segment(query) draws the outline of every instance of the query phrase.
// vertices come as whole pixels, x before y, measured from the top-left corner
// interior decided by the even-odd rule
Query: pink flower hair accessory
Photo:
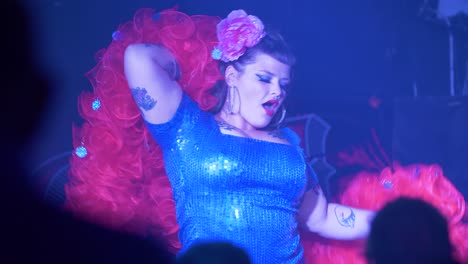
[[[219,43],[214,49],[211,54],[214,59],[226,62],[237,60],[241,56],[244,54],[247,48],[255,46],[265,35],[263,22],[257,17],[252,15],[248,15],[244,10],[234,10],[224,19],[217,24],[217,36]]]

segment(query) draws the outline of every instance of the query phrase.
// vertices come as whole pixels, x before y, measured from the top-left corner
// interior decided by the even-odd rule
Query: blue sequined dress
[[[166,171],[173,189],[173,194],[176,204],[176,215],[180,230],[179,237],[182,245],[181,253],[195,243],[206,241],[229,241],[247,251],[254,263],[303,263],[303,249],[300,242],[296,217],[301,198],[306,188],[307,180],[305,175],[306,165],[299,144],[299,138],[292,130],[282,129],[292,145],[282,144],[224,134],[220,132],[213,115],[199,109],[198,105],[185,94],[177,111],[173,118],[167,123],[158,125],[147,123],[148,129],[163,150]]]

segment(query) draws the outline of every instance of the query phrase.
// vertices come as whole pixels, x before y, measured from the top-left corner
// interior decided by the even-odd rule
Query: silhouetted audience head
[[[435,207],[421,200],[410,198],[398,198],[388,204],[378,212],[372,224],[367,244],[366,255],[369,263],[377,264],[398,263],[405,264],[440,263],[454,263],[452,256],[453,250],[450,241],[447,221],[439,212]]]
[[[28,12],[21,4],[26,1],[17,0],[6,0],[2,2],[2,14],[0,20],[4,26],[2,30],[2,34],[3,38],[2,43],[3,52],[2,57],[2,62],[4,66],[2,72],[2,80],[4,89],[2,89],[2,104],[0,104],[0,117],[4,126],[0,132],[2,137],[6,137],[9,140],[4,140],[3,147],[15,148],[26,143],[36,130],[46,106],[52,89],[48,82],[48,78],[36,62],[34,49],[36,32],[32,26],[32,20]]]
[[[2,181],[0,185],[0,198],[2,202],[2,215],[0,222],[3,229],[1,235],[2,246],[1,263],[137,263],[172,263],[173,257],[156,240],[151,242],[134,236],[109,230],[80,221],[65,213],[42,202],[29,186],[28,181],[29,174],[22,164],[23,147],[35,132],[52,89],[36,63],[33,50],[34,42],[32,22],[21,0],[6,0],[1,4],[3,13],[0,19],[2,26],[3,47],[2,62],[5,66],[2,72],[3,89],[0,117],[4,126],[0,130],[0,137],[3,141],[0,162],[2,173]]]
[[[227,242],[214,242],[210,243],[199,243],[194,245],[185,252],[178,257],[176,264],[216,264],[220,263],[227,264],[250,264],[251,262],[249,257],[246,252],[242,249],[231,244]]]

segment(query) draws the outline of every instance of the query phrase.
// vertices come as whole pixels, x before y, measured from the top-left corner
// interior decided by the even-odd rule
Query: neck
[[[227,114],[226,112],[222,111],[221,112],[216,115],[215,114],[215,119],[219,122],[229,125],[236,128],[236,129],[247,132],[252,132],[257,130],[256,128],[251,125],[242,117],[238,114]]]
[[[234,131],[246,138],[254,138],[253,134],[252,136],[251,134],[256,131],[244,129],[236,125],[235,124],[232,117],[228,119],[228,118],[223,117],[223,115],[217,115],[216,114],[215,119],[217,123],[220,128],[226,131]],[[228,115],[231,116],[233,115]]]

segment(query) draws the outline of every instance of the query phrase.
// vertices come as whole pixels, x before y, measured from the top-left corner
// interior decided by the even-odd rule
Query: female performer
[[[189,16],[175,10],[167,10],[157,13],[150,9],[140,9],[133,20],[122,25],[114,32],[112,44],[97,54],[98,64],[87,75],[93,86],[93,92],[84,92],[79,101],[79,111],[85,121],[82,126],[74,130],[75,155],[71,159],[70,182],[66,187],[68,209],[95,222],[99,222],[113,228],[164,239],[173,252],[182,252],[197,242],[228,241],[244,249],[255,263],[303,263],[305,258],[312,261],[339,261],[340,256],[350,258],[335,246],[331,247],[304,238],[306,233],[315,233],[328,239],[349,240],[364,238],[369,230],[369,223],[378,207],[362,203],[367,210],[327,202],[319,186],[313,169],[306,163],[298,136],[291,130],[282,126],[285,115],[284,103],[291,81],[291,68],[296,60],[280,34],[265,29],[261,20],[241,10],[235,10],[224,19],[208,16]],[[363,189],[349,188],[343,198],[367,196],[363,181],[358,180]],[[385,197],[385,190],[379,192]]]
[[[191,17],[171,9],[149,17],[148,9],[137,14],[134,24],[124,25],[115,38],[120,44],[105,50],[92,78],[102,108],[95,111],[109,112],[85,124],[91,129],[96,125],[105,130],[97,133],[120,133],[118,143],[87,139],[98,135],[81,135],[80,142],[87,151],[87,156],[75,161],[71,175],[72,182],[68,187],[69,202],[72,202],[77,189],[97,171],[82,171],[89,163],[98,168],[100,180],[130,192],[127,200],[140,199],[144,191],[137,185],[130,191],[124,178],[133,176],[141,182],[152,181],[151,176],[145,173],[154,169],[145,158],[157,158],[153,138],[161,149],[173,196],[182,252],[197,242],[216,241],[229,241],[247,251],[254,263],[302,263],[304,259],[298,228],[301,224],[310,231],[326,237],[341,239],[365,238],[373,212],[327,202],[317,182],[314,172],[306,163],[297,135],[291,130],[280,126],[285,116],[284,102],[291,80],[290,72],[295,60],[285,41],[279,34],[265,30],[261,20],[241,10],[232,11],[227,18],[220,21],[213,17],[196,16]],[[107,144],[114,144],[113,151],[103,153],[93,148]],[[110,192],[100,194],[111,203],[117,202]],[[125,182],[113,181],[113,175],[121,178]],[[99,159],[109,159],[107,164],[101,164]],[[132,164],[125,160],[120,164],[119,159],[132,159]],[[141,113],[133,111],[137,105]],[[135,214],[137,208],[129,208]],[[116,114],[109,118],[108,113]]]

